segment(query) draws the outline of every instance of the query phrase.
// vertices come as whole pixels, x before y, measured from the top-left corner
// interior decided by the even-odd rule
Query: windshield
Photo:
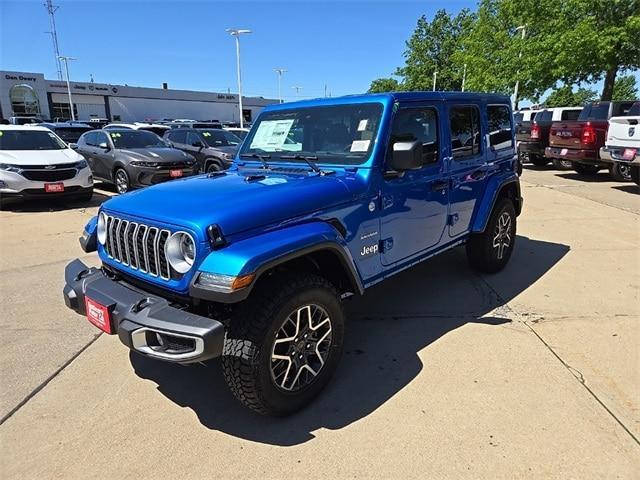
[[[52,132],[42,131],[12,130],[0,130],[0,150],[58,150],[68,148],[66,144],[61,140]]]
[[[208,146],[212,147],[229,146],[237,146],[243,141],[232,133],[224,130],[218,129],[208,129],[206,130],[200,130],[203,137]]]
[[[380,122],[383,106],[379,103],[369,103],[299,108],[282,111],[267,112],[261,115],[244,142],[240,155],[263,154],[270,154],[272,158],[276,159],[282,156],[291,156],[290,152],[301,153],[315,157],[321,162],[340,164],[361,164],[368,158],[374,145]]]
[[[142,148],[163,147],[167,147],[163,140],[155,134],[151,132],[139,130],[130,130],[112,131],[108,131],[114,144],[115,148]]]

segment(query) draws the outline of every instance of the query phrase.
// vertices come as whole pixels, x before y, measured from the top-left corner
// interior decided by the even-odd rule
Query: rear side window
[[[451,134],[451,149],[454,160],[464,160],[480,153],[480,132],[479,109],[475,106],[456,106],[451,109],[449,114]]]
[[[577,120],[580,115],[581,111],[582,110],[563,110],[561,114],[561,120],[564,121],[568,121]]]
[[[508,148],[512,146],[512,126],[511,122],[510,111],[507,106],[498,106],[494,105],[487,107],[488,121],[488,126],[490,141],[490,146],[496,149]]]
[[[187,132],[183,130],[177,129],[172,131],[168,134],[169,141],[170,140],[176,143],[185,144],[186,142],[186,138]]]
[[[578,120],[582,121],[591,120],[608,120],[609,102],[600,102],[596,103],[588,104],[584,107],[579,116]]]
[[[625,102],[614,106],[613,116],[625,116],[630,114],[628,113],[631,109],[633,105],[633,102]]]
[[[438,152],[439,147],[438,134],[437,111],[432,108],[422,108],[420,109],[404,109],[399,111],[395,117],[392,130],[391,145],[396,142],[401,141],[420,141],[423,147],[422,160],[423,165],[437,163],[439,157]]]

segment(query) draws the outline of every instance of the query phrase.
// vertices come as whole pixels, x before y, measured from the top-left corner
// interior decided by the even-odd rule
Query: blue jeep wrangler
[[[116,197],[103,204],[98,215],[88,223],[80,241],[85,252],[97,250],[103,266],[90,269],[78,259],[66,266],[65,304],[107,333],[116,334],[128,348],[152,358],[186,364],[220,357],[225,378],[234,395],[245,405],[262,414],[285,415],[305,406],[323,389],[336,369],[343,348],[345,321],[342,304],[348,296],[363,294],[367,288],[440,252],[465,244],[471,266],[487,274],[503,269],[512,254],[522,201],[516,168],[511,106],[507,96],[466,93],[414,92],[324,99],[269,106],[262,112],[242,145],[230,170],[169,182]]]

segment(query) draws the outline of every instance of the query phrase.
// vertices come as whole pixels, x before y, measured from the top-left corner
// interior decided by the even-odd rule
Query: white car
[[[609,121],[609,125],[605,142],[605,146],[600,149],[600,159],[611,164],[610,169],[610,174],[616,181],[624,181],[633,180],[636,184],[640,185],[640,102],[635,102],[625,116],[612,117]]]
[[[136,122],[132,123],[111,123],[101,128],[106,130],[115,129],[128,129],[148,131],[154,133],[160,137],[162,137],[166,131],[170,130],[170,127],[165,125],[140,122]]]
[[[48,128],[36,126],[24,126],[0,125],[0,203],[13,199],[71,197],[88,201],[93,193],[93,175],[85,158],[72,149],[59,137]]]

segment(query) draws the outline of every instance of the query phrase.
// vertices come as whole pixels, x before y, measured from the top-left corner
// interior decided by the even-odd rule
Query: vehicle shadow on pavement
[[[583,175],[576,173],[561,173],[555,176],[568,180],[572,180],[591,183],[615,183],[615,180],[613,180],[607,171],[604,170],[594,175]]]
[[[84,208],[88,208],[97,207],[112,197],[94,192],[90,201],[85,201],[61,198],[57,199],[50,199],[19,201],[12,201],[2,206],[1,210],[18,213],[31,213],[54,212]]]
[[[629,184],[625,185],[614,186],[611,188],[621,191],[634,194],[640,194],[640,186],[633,184]]]
[[[424,369],[430,369],[419,358],[418,353],[448,333],[468,323],[498,326],[511,322],[508,309],[495,311],[532,285],[567,254],[569,246],[519,236],[511,262],[504,271],[492,277],[492,284],[498,284],[495,291],[480,275],[473,272],[467,265],[464,249],[456,249],[415,267],[372,288],[363,296],[347,304],[347,337],[344,356],[334,379],[315,402],[301,412],[287,418],[268,418],[252,413],[233,398],[224,381],[219,361],[188,367],[159,362],[131,352],[130,360],[137,376],[155,382],[159,391],[174,403],[195,411],[203,426],[252,441],[281,446],[291,446],[311,440],[318,429],[340,429],[372,413],[410,383]]]

